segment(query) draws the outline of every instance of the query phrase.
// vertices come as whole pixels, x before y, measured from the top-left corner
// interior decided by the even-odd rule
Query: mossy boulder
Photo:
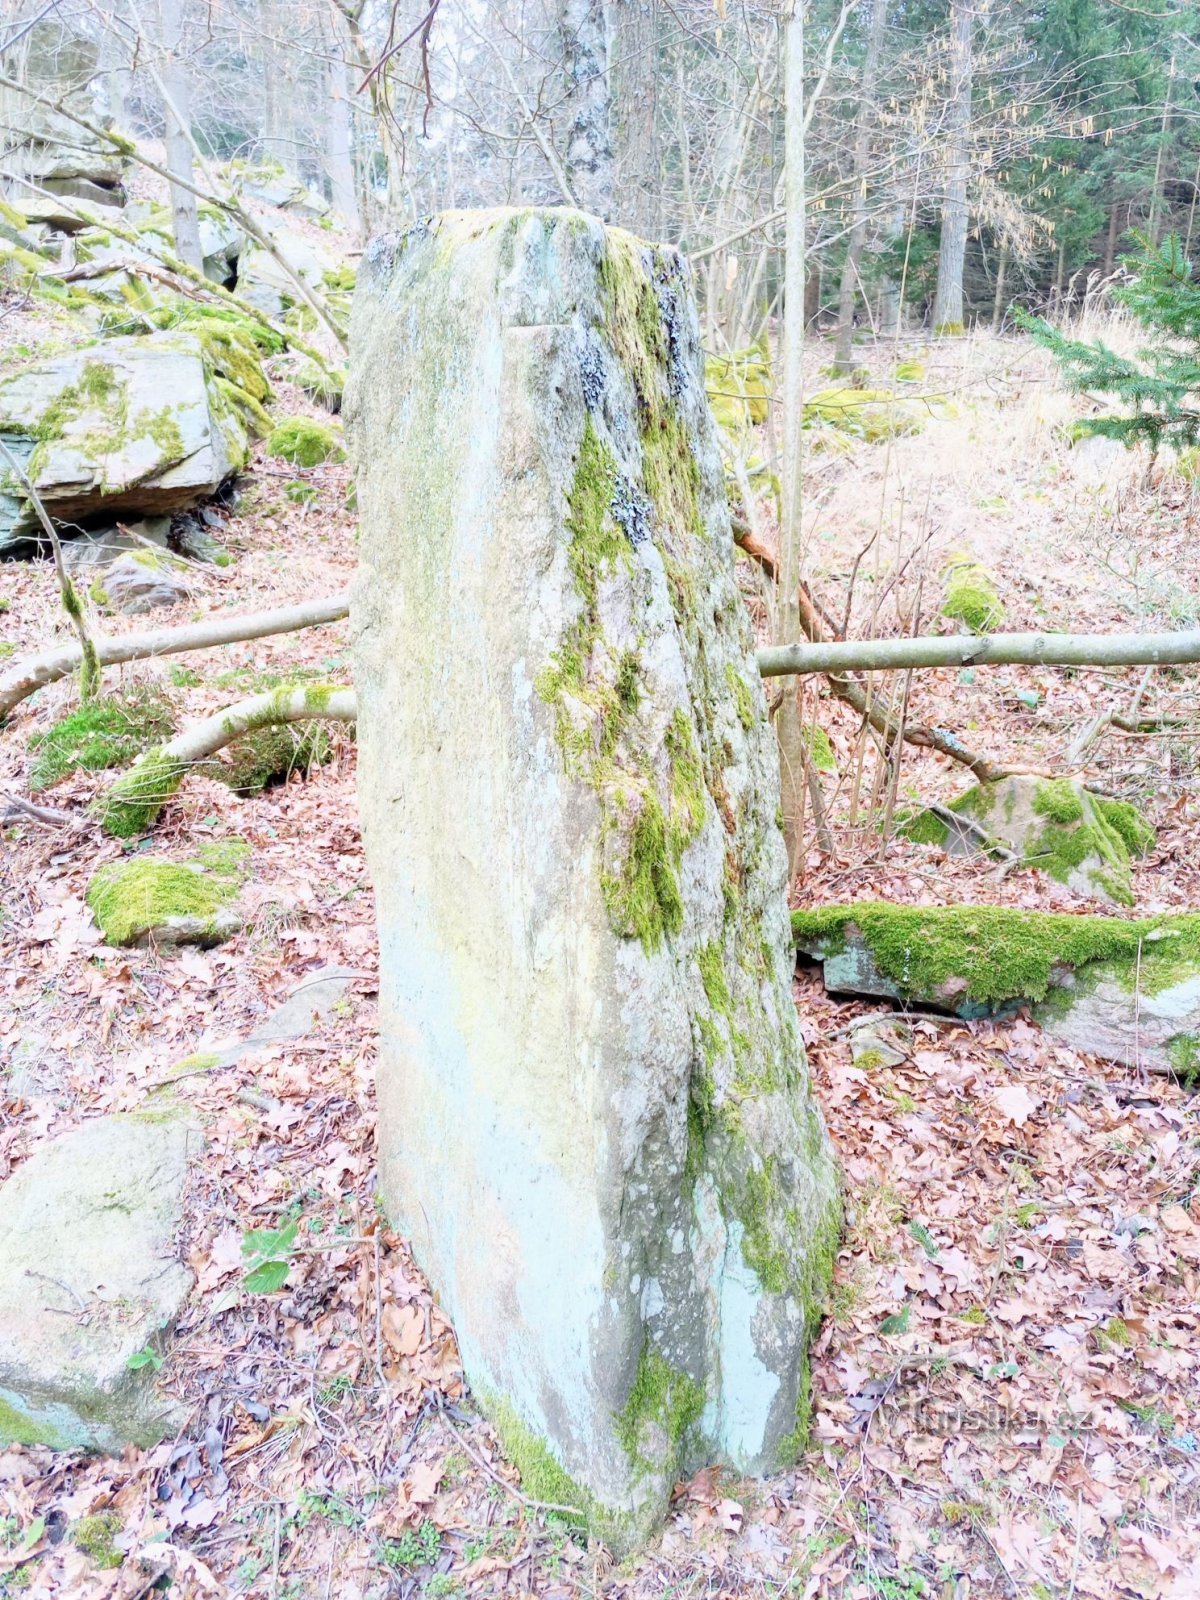
[[[246,796],[257,794],[276,784],[284,782],[296,771],[306,776],[312,767],[325,764],[331,758],[333,746],[328,731],[322,724],[315,722],[284,724],[263,728],[243,736],[228,747],[213,773],[237,793]]]
[[[922,811],[904,826],[906,834],[917,841],[943,846],[951,854],[972,854],[999,846],[1002,854],[1015,854],[1024,866],[1038,868],[1079,894],[1121,905],[1132,905],[1131,859],[1149,854],[1155,844],[1155,830],[1131,804],[1092,793],[1077,781],[1014,775],[994,783],[977,785],[942,809]]]
[[[118,946],[199,944],[205,946],[217,945],[238,930],[242,921],[233,904],[241,881],[239,870],[228,866],[206,867],[202,862],[182,864],[147,856],[140,856],[103,866],[92,876],[85,898],[108,944]]]
[[[187,1415],[157,1389],[153,1363],[130,1364],[147,1347],[159,1346],[183,1306],[193,1278],[177,1255],[188,1160],[200,1141],[184,1117],[168,1111],[151,1116],[102,1116],[40,1145],[0,1188],[0,1445],[47,1445],[55,1449],[119,1452],[127,1445],[149,1446],[179,1427]]]
[[[707,355],[705,359],[705,386],[710,409],[720,428],[731,434],[741,434],[752,424],[761,424],[767,420],[772,384],[769,348],[765,336],[758,345],[724,355]]]
[[[107,567],[90,592],[97,603],[124,614],[134,615],[177,604],[190,599],[195,591],[191,570],[185,561],[164,550],[140,548],[121,555]]]
[[[265,448],[268,455],[303,468],[311,468],[331,460],[340,461],[344,458],[344,452],[336,434],[329,428],[309,418],[297,416],[285,419],[278,424],[267,438]]]
[[[202,343],[195,334],[174,332],[109,340],[51,360],[28,365],[0,381],[0,429],[50,513],[61,521],[135,514],[155,515],[182,509],[210,495],[246,462],[248,433],[241,414],[221,389],[224,381],[206,359]],[[37,543],[39,526],[31,504],[9,470],[0,471],[0,552]]]
[[[962,624],[969,632],[985,634],[997,629],[1005,620],[1005,608],[991,575],[983,565],[970,556],[958,555],[952,557],[943,570],[945,594],[940,614]]]
[[[805,426],[818,426],[870,442],[923,431],[932,413],[930,407],[886,389],[845,387],[832,387],[815,393],[804,402]]]
[[[449,213],[367,247],[356,288],[345,408],[359,486],[361,525],[357,660],[360,814],[381,927],[380,1190],[454,1321],[469,1378],[535,1494],[577,1507],[600,1537],[624,1552],[660,1521],[675,1482],[706,1463],[765,1473],[797,1457],[808,1425],[807,1352],[836,1252],[839,1208],[832,1153],[811,1090],[791,996],[778,768],[748,616],[737,589],[724,476],[685,261],[568,208]],[[471,893],[464,897],[446,863],[470,863]]]
[[[969,1019],[1009,1014],[1027,1004],[1046,1033],[1057,1042],[1124,1064],[1195,1079],[1200,1073],[1200,913],[1130,920],[1115,917],[1030,912],[1002,906],[915,907],[864,902],[792,913],[792,928],[798,949],[823,964],[825,986],[834,992],[889,997],[911,1004],[933,1006]]]

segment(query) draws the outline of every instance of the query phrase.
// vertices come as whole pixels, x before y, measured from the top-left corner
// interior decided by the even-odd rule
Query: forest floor
[[[339,736],[330,763],[250,800],[191,778],[156,828],[153,851],[188,860],[202,841],[236,836],[250,843],[249,926],[218,950],[171,955],[103,946],[82,898],[96,864],[121,854],[84,816],[105,775],[74,774],[44,797],[80,826],[8,828],[0,857],[0,1180],[44,1140],[95,1114],[138,1107],[173,1064],[254,1030],[273,1006],[326,965],[360,974],[346,1000],[301,1040],[255,1048],[229,1068],[194,1073],[177,1084],[207,1128],[188,1202],[184,1252],[198,1283],[159,1377],[189,1416],[176,1438],[116,1460],[17,1448],[0,1453],[0,1594],[134,1600],[169,1577],[171,1594],[305,1600],[395,1596],[850,1597],[872,1600],[1025,1596],[1183,1600],[1200,1592],[1199,1198],[1195,1119],[1190,1092],[1047,1044],[1035,1025],[915,1018],[902,1066],[866,1071],[851,1063],[850,1024],[868,1008],[833,999],[803,970],[794,991],[817,1090],[844,1168],[848,1226],[813,1364],[813,1445],[797,1467],[763,1483],[705,1471],[679,1488],[662,1537],[621,1567],[527,1502],[493,1432],[471,1407],[452,1331],[374,1198],[375,931],[355,812],[353,743]],[[1070,451],[1060,428],[1076,408],[1024,340],[951,340],[927,355],[927,384],[956,402],[921,434],[813,459],[808,512],[812,585],[837,615],[861,546],[854,627],[935,626],[939,561],[966,547],[990,565],[1014,626],[1115,630],[1192,620],[1200,607],[1200,502],[1167,474],[1148,482],[1141,463]],[[878,896],[927,904],[969,899],[1095,910],[1036,873],[1007,873],[878,835],[884,787],[848,713],[823,697],[814,709],[839,763],[823,782],[836,851],[809,853],[799,894],[804,903]],[[257,459],[219,532],[237,562],[204,575],[196,601],[155,622],[297,600],[343,588],[355,564],[345,467],[299,471]],[[1128,703],[1140,674],[999,668],[920,674],[911,712],[1004,760],[1052,765],[1097,709]],[[1158,849],[1135,873],[1139,913],[1197,903],[1195,743],[1178,729],[1170,736],[1108,738],[1094,749],[1088,778],[1143,806],[1160,831]],[[125,686],[153,677],[192,719],[234,699],[248,669],[348,677],[345,624],[107,674]],[[0,635],[23,654],[62,632],[48,565],[6,566]],[[243,1233],[298,1218],[302,1243],[284,1290],[257,1296],[243,1290]],[[0,787],[26,793],[30,738],[72,704],[69,681],[23,705],[0,741]],[[942,799],[967,785],[938,758],[906,752],[896,794]],[[1187,705],[1185,676],[1163,671],[1147,687],[1144,705]],[[303,477],[317,497],[298,507],[286,487]]]

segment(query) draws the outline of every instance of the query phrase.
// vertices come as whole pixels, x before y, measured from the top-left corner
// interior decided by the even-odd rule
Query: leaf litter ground
[[[1029,1021],[968,1025],[920,1016],[884,1029],[900,1064],[871,1070],[853,1063],[853,1034],[868,1008],[831,999],[806,971],[795,987],[816,1086],[846,1172],[847,1232],[813,1361],[814,1443],[798,1467],[762,1483],[704,1470],[679,1489],[662,1537],[623,1568],[525,1499],[492,1431],[473,1411],[451,1330],[404,1245],[379,1216],[373,1189],[374,924],[354,810],[353,745],[339,737],[331,764],[250,800],[196,777],[162,817],[153,849],[187,860],[202,842],[236,835],[250,843],[249,928],[214,952],[108,951],[82,903],[90,870],[119,851],[91,829],[11,828],[3,857],[0,1179],[40,1143],[86,1117],[137,1106],[177,1064],[252,1033],[291,991],[327,965],[359,973],[343,1000],[301,1039],[257,1047],[226,1069],[190,1070],[177,1084],[208,1130],[188,1201],[184,1252],[198,1283],[159,1375],[189,1412],[178,1438],[110,1460],[16,1448],[0,1454],[0,1596],[140,1597],[156,1585],[183,1596],[607,1596],[635,1600],[658,1596],[1085,1596],[1180,1600],[1200,1592],[1196,1148],[1192,1097],[1180,1087],[1049,1046]],[[856,551],[882,519],[888,530],[867,615],[879,632],[911,628],[944,549],[965,544],[993,566],[1014,626],[1131,627],[1183,616],[1196,595],[1196,512],[1189,495],[1170,481],[1081,488],[1048,412],[1070,413],[1024,345],[981,341],[932,378],[960,396],[960,416],[922,435],[816,467],[810,569],[824,599],[839,611]],[[203,609],[248,610],[341,588],[354,565],[344,468],[303,475],[260,461],[222,535],[239,560],[204,581]],[[817,711],[840,764],[823,782],[836,849],[807,858],[804,902],[882,895],[919,904],[967,898],[1089,910],[1034,873],[1007,873],[880,837],[850,806],[856,724],[825,698]],[[1048,765],[1095,712],[1133,696],[1131,674],[999,671],[922,676],[912,712],[1013,761]],[[1088,778],[1145,805],[1160,829],[1159,849],[1136,873],[1140,911],[1197,902],[1192,743],[1172,734],[1101,742]],[[209,653],[157,670],[191,718],[228,703],[250,671],[347,673],[344,625]],[[61,632],[46,567],[6,567],[4,637],[25,651]],[[282,1290],[245,1294],[243,1234],[292,1222],[298,1245]],[[18,712],[0,750],[6,788],[23,793],[30,736],[73,703],[63,683]],[[905,754],[899,793],[945,798],[965,785],[932,758]],[[44,797],[79,819],[103,778],[76,773]],[[1145,703],[1187,711],[1186,678],[1162,674]],[[319,494],[302,508],[285,491],[301,475]],[[908,568],[888,586],[912,543],[927,554]],[[915,533],[904,528],[903,504],[923,506]]]

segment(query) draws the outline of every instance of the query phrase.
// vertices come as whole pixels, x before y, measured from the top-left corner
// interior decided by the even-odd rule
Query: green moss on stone
[[[269,787],[286,781],[294,771],[307,776],[313,767],[323,765],[331,758],[333,747],[328,731],[318,723],[283,723],[264,727],[245,733],[227,747],[225,758],[211,770],[236,793],[246,796],[260,793]]]
[[[200,845],[196,853],[198,861],[208,870],[222,876],[231,877],[243,876],[247,870],[252,848],[245,839],[235,835],[218,840],[210,840]]]
[[[1069,779],[1056,779],[1039,782],[1035,787],[1033,799],[1033,809],[1039,815],[1047,817],[1051,822],[1062,825],[1068,825],[1081,821],[1084,814],[1083,803],[1077,790]]]
[[[175,917],[191,917],[209,923],[236,892],[236,880],[225,875],[152,858],[140,857],[103,866],[93,875],[85,895],[88,904],[109,945],[124,946],[134,942],[149,930]]]
[[[266,441],[266,452],[270,456],[304,468],[311,468],[331,460],[342,461],[345,453],[332,430],[310,418],[297,416],[282,420],[271,432]]]
[[[704,1387],[685,1373],[677,1370],[648,1342],[642,1352],[634,1382],[625,1405],[616,1417],[616,1431],[636,1473],[665,1468],[672,1475],[677,1475],[682,1465],[682,1448],[688,1431],[699,1421],[705,1405]]]
[[[1155,847],[1157,840],[1155,829],[1132,804],[1092,794],[1090,799],[1107,825],[1121,840],[1130,856],[1142,857],[1148,855]]]
[[[749,686],[732,662],[727,662],[725,670],[727,683],[733,695],[738,717],[743,727],[748,730],[753,727],[756,719],[754,698]]]
[[[129,838],[145,832],[152,826],[162,807],[179,789],[187,770],[187,764],[165,754],[165,746],[156,746],[142,754],[131,768],[94,801],[91,810],[98,816],[105,831],[116,837]]]
[[[1166,1053],[1172,1069],[1185,1085],[1194,1086],[1200,1078],[1200,1037],[1192,1033],[1180,1033],[1171,1038],[1166,1044]]]
[[[954,563],[947,569],[945,598],[941,610],[944,617],[961,622],[973,633],[984,634],[994,630],[1005,618],[1005,607],[986,568],[973,561],[963,560]]]
[[[805,727],[805,739],[811,762],[817,772],[836,772],[836,759],[830,739],[825,730],[815,723]]]
[[[553,1455],[547,1443],[520,1419],[510,1402],[500,1396],[477,1390],[482,1408],[495,1429],[508,1456],[520,1473],[523,1493],[540,1503],[569,1508],[578,1514],[578,1521],[586,1523],[595,1504],[592,1496],[574,1481]]]
[[[70,1537],[75,1546],[88,1555],[100,1570],[110,1570],[118,1568],[123,1562],[123,1555],[114,1542],[117,1535],[121,1533],[123,1525],[119,1516],[111,1511],[91,1515],[81,1519],[70,1528]]]
[[[929,809],[923,809],[900,822],[899,832],[905,837],[916,843],[927,844],[943,848],[949,839],[949,827],[936,813]]]
[[[878,968],[906,995],[932,997],[951,979],[963,979],[969,999],[987,1005],[1018,999],[1044,1001],[1054,981],[1055,968],[1078,970],[1100,962],[1126,972],[1130,988],[1136,976],[1144,993],[1155,994],[1200,971],[1200,913],[1132,920],[1113,917],[1029,912],[1007,907],[981,906],[914,907],[864,902],[792,913],[793,934],[800,945],[832,956],[845,948],[847,927],[856,927]]]

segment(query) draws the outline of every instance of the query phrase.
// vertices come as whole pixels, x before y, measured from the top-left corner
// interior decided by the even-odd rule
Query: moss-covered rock
[[[1008,1013],[1027,1003],[1047,1033],[1062,1042],[1106,1058],[1190,1078],[1200,1062],[1200,913],[1129,920],[1113,917],[1030,912],[1001,906],[918,907],[865,902],[792,913],[796,947],[823,963],[826,987],[835,992],[888,996],[909,1003],[936,1006],[968,1019]]]
[[[772,384],[769,348],[765,334],[759,344],[725,355],[707,355],[705,359],[705,386],[710,409],[719,426],[728,433],[741,434],[752,424],[761,424],[767,420]]]
[[[97,771],[120,767],[134,760],[142,751],[168,737],[175,728],[175,708],[171,698],[154,686],[145,686],[91,701],[30,736],[29,746],[32,756],[28,779],[31,792],[41,792],[76,770]]]
[[[951,803],[951,811],[972,821],[986,838],[999,842],[1015,853],[1023,865],[1037,868],[1078,893],[1122,905],[1133,904],[1131,858],[1147,854],[1155,844],[1155,831],[1131,804],[1096,795],[1074,780],[1015,775],[997,782],[978,785]]]
[[[116,946],[197,944],[212,945],[222,942],[241,926],[241,919],[232,904],[240,884],[240,874],[226,864],[219,869],[196,864],[181,864],[156,858],[141,856],[101,867],[91,878],[85,899],[108,943]]]
[[[296,771],[305,776],[313,767],[325,764],[332,756],[332,743],[327,729],[318,722],[284,724],[260,729],[242,736],[227,748],[213,773],[237,793],[248,796],[285,781]]]
[[[280,422],[268,436],[265,447],[268,455],[300,467],[311,468],[331,460],[339,461],[344,459],[344,452],[336,436],[331,429],[306,417],[291,417]]]
[[[996,630],[1005,620],[1005,608],[990,574],[984,566],[968,556],[958,556],[951,559],[944,570],[945,596],[941,609],[942,616],[961,623],[972,633],[983,634]]]
[[[804,418],[807,426],[819,425],[850,436],[874,442],[901,435],[920,433],[932,415],[930,407],[886,389],[832,387],[815,393],[804,402]]]

